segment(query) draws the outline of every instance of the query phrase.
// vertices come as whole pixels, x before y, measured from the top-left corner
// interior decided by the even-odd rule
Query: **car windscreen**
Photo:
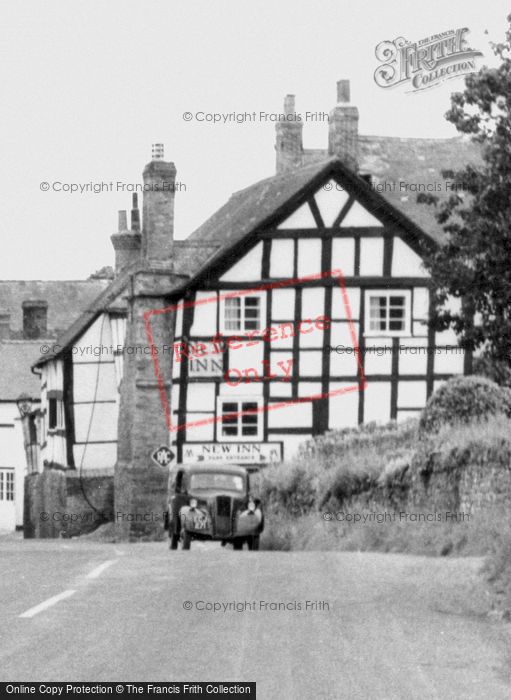
[[[190,490],[200,489],[225,490],[240,492],[244,492],[244,480],[242,476],[234,474],[222,473],[211,473],[199,472],[190,475],[190,479],[189,486]]]

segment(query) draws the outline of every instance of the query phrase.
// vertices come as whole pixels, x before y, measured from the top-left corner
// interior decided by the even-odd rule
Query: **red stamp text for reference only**
[[[331,390],[281,401],[274,401],[269,404],[234,413],[231,417],[277,410],[297,404],[333,397],[352,392],[363,390],[366,384],[356,330],[354,325],[343,273],[339,269],[327,272],[255,286],[248,289],[214,293],[209,297],[191,301],[182,301],[166,307],[148,310],[144,314],[144,324],[150,348],[168,430],[173,433],[190,428],[221,422],[226,416],[214,416],[192,421],[174,421],[160,365],[158,351],[155,345],[152,322],[155,317],[209,304],[214,305],[229,300],[263,294],[268,291],[291,288],[329,278],[337,281],[331,292],[340,295],[345,320],[348,326],[350,340],[357,367],[357,381]],[[180,338],[180,330],[176,329],[179,339],[172,344],[172,362],[177,364],[207,358],[221,358],[228,348],[231,360],[245,349],[261,343],[274,343],[298,336],[327,331],[333,321],[326,315],[321,313],[316,316],[311,316],[284,323],[275,322],[265,328],[260,320],[253,324],[256,328],[232,331],[217,332],[205,341]],[[221,380],[231,388],[244,384],[272,380],[286,382],[292,379],[294,359],[290,357],[271,366],[269,360],[261,360],[261,367],[236,367],[236,362],[231,363]]]

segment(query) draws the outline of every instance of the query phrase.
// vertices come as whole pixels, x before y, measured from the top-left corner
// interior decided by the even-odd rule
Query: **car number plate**
[[[199,530],[201,529],[205,529],[207,526],[207,519],[203,517],[195,517],[193,521],[193,524],[194,528]]]

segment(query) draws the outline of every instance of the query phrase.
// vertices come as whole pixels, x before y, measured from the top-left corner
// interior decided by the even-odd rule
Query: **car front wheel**
[[[243,544],[243,539],[239,538],[233,540],[233,549],[236,550],[242,550]]]
[[[191,542],[191,536],[189,532],[185,530],[183,530],[182,537],[182,549],[185,550],[190,550]]]
[[[255,535],[248,538],[247,542],[249,550],[251,550],[255,551],[259,550],[259,535]]]

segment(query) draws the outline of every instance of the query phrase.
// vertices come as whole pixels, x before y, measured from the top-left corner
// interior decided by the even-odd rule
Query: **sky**
[[[468,43],[484,54],[477,67],[496,63],[489,42],[503,40],[509,8],[505,0],[483,4],[478,0],[431,0],[427,3],[331,0],[214,0],[147,0],[143,2],[128,0],[26,0],[22,3],[3,3],[0,12],[1,129],[0,208],[0,279],[83,279],[114,260],[110,236],[117,228],[117,210],[131,208],[129,185],[140,183],[143,167],[150,159],[152,142],[164,143],[166,160],[172,160],[177,168],[175,238],[184,239],[236,191],[275,173],[274,123],[270,121],[213,123],[199,120],[203,114],[281,112],[285,94],[295,93],[297,112],[329,112],[336,104],[336,81],[344,77],[351,80],[351,101],[360,109],[359,133],[407,137],[449,137],[457,134],[445,118],[451,92],[464,89],[459,77],[422,92],[410,92],[404,85],[383,89],[374,82],[375,48],[382,41],[401,37],[414,41],[458,27],[469,27]],[[304,125],[304,148],[327,147],[327,123],[315,122]],[[65,186],[112,183],[111,191],[62,192]],[[190,122],[182,118],[185,111],[193,114]],[[49,183],[49,191],[41,190],[41,183]]]

